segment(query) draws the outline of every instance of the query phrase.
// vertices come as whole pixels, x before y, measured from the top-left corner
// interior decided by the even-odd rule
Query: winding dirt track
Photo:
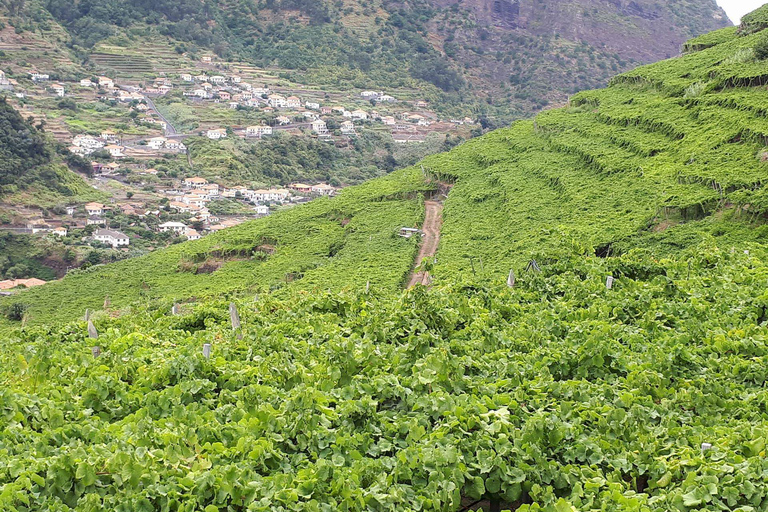
[[[410,288],[418,284],[428,284],[429,278],[427,272],[416,272],[416,267],[418,267],[424,259],[434,257],[439,244],[442,221],[441,215],[443,207],[441,203],[434,201],[425,201],[425,219],[422,228],[424,235],[422,239],[420,250],[414,264],[414,269],[411,274],[407,287]]]

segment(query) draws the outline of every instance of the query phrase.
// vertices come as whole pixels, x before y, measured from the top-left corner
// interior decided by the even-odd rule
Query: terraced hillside
[[[434,511],[499,510],[559,512],[586,510],[654,512],[757,511],[768,506],[766,359],[768,355],[768,233],[762,183],[768,173],[765,85],[768,74],[768,6],[747,17],[742,27],[691,41],[688,55],[618,76],[607,90],[577,94],[568,106],[468,143],[421,165],[345,190],[339,198],[316,201],[210,237],[114,265],[99,267],[22,293],[1,303],[19,317],[29,305],[25,327],[5,330],[0,363],[0,509],[17,512],[82,510],[155,511]],[[424,218],[423,199],[442,200],[447,184],[443,227],[432,284],[399,291],[416,255],[417,240],[396,237],[397,227],[418,225]],[[88,321],[78,319],[86,307],[93,308]]]
[[[685,39],[731,24],[714,0],[675,0],[667,3],[650,0],[579,0],[564,2],[557,0],[469,0],[459,3],[443,0],[412,0],[401,2],[386,0],[290,0],[233,2],[109,0],[31,0],[0,9],[14,12],[10,23],[21,30],[39,31],[60,23],[69,33],[68,45],[81,54],[88,52],[98,70],[121,76],[141,77],[153,64],[156,72],[173,72],[182,54],[195,60],[204,54],[215,54],[224,61],[242,61],[289,76],[293,82],[325,88],[416,88],[423,99],[458,117],[485,115],[499,126],[537,110],[549,102],[562,102],[570,92],[603,85],[610,76],[636,65],[676,55]],[[131,56],[120,49],[131,48]]]
[[[519,274],[530,260],[548,261],[564,246],[576,245],[581,252],[608,256],[643,247],[664,255],[716,238],[730,244],[763,240],[766,204],[762,184],[768,173],[765,78],[768,74],[768,60],[758,58],[767,36],[766,7],[747,18],[740,32],[730,29],[689,42],[690,54],[617,76],[607,89],[576,94],[567,108],[553,110],[472,141],[448,153],[430,157],[423,164],[345,191],[340,198],[300,207],[206,239],[141,258],[71,276],[61,282],[19,295],[29,307],[29,323],[75,318],[87,308],[98,308],[108,294],[116,307],[125,307],[139,299],[176,298],[281,287],[292,289],[360,288],[367,282],[390,289],[404,283],[417,248],[395,236],[399,226],[418,226],[424,214],[420,194],[429,195],[439,181],[455,183],[443,210],[442,236],[432,276],[437,284],[465,275],[500,283],[513,267]],[[194,266],[211,259],[213,263],[201,271]]]

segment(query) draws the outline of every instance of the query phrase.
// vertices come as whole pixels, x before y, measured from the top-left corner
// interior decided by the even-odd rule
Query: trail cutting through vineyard
[[[422,230],[424,234],[419,252],[414,265],[414,269],[411,274],[407,287],[410,288],[418,284],[428,284],[429,276],[428,272],[420,272],[416,270],[423,260],[429,258],[433,258],[439,245],[442,220],[441,216],[443,205],[438,201],[425,201],[425,208],[426,212]]]

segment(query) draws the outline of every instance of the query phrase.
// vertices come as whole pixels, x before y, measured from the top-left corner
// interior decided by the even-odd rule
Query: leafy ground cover
[[[485,498],[519,510],[761,510],[768,499],[765,471],[765,376],[768,254],[761,246],[736,251],[707,246],[664,261],[637,252],[609,259],[564,252],[537,272],[521,275],[514,289],[488,287],[477,279],[428,290],[420,287],[404,292],[295,293],[282,299],[270,295],[238,301],[242,339],[231,331],[226,300],[184,305],[179,315],[170,315],[170,300],[112,318],[109,311],[92,315],[100,339],[88,339],[84,321],[15,331],[0,348],[0,455],[0,507],[8,511],[47,510],[306,510],[457,510],[461,504]],[[617,278],[611,291],[604,286],[607,274]],[[201,354],[205,342],[213,346],[209,360]],[[91,355],[94,343],[101,347],[101,357]]]

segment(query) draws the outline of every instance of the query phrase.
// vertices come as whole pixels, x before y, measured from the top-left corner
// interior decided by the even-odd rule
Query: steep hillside
[[[43,24],[62,23],[70,33],[73,50],[90,53],[95,67],[114,72],[128,67],[147,67],[155,49],[126,63],[98,46],[106,42],[110,48],[146,44],[158,35],[174,40],[177,52],[201,53],[211,51],[228,60],[243,60],[259,66],[283,69],[292,80],[314,85],[356,87],[418,87],[449,112],[501,115],[497,123],[530,112],[550,102],[563,101],[568,93],[603,85],[609,76],[638,64],[675,56],[685,39],[730,24],[713,0],[678,0],[663,3],[649,0],[581,0],[570,2],[551,0],[475,0],[458,3],[446,0],[370,1],[291,0],[228,2],[204,2],[200,0],[161,2],[99,0],[85,1],[44,0],[41,5],[54,17]],[[48,15],[36,8],[36,0],[10,18],[18,27],[35,27]]]
[[[413,167],[344,191],[338,198],[310,203],[205,239],[118,264],[95,268],[22,293],[1,303],[28,325],[4,331],[0,362],[0,509],[15,512],[58,511],[376,511],[669,512],[764,510],[768,504],[766,359],[768,355],[768,207],[762,185],[768,175],[768,8],[747,16],[742,26],[690,40],[687,55],[617,76],[608,89],[577,94],[567,106],[483,137]],[[418,240],[397,238],[396,229],[421,223],[427,195],[431,206],[444,199],[442,237],[436,259],[421,266],[433,276],[432,286],[400,290],[416,253]]]
[[[26,120],[8,103],[4,97],[0,96],[0,201],[12,204],[31,204],[45,206],[54,201],[68,198],[74,200],[98,197],[77,175],[70,171],[57,154],[55,145],[46,139],[41,126],[36,127]],[[87,167],[89,163],[68,156],[74,167]]]
[[[663,255],[716,238],[728,243],[763,239],[766,204],[761,185],[768,172],[765,88],[768,66],[764,53],[766,33],[760,23],[751,24],[764,10],[747,19],[743,30],[726,29],[689,42],[690,54],[617,76],[608,89],[577,94],[567,108],[552,110],[465,144],[448,153],[428,158],[423,164],[344,191],[341,197],[296,208],[205,239],[133,260],[72,275],[59,283],[26,292],[18,297],[30,307],[28,322],[40,323],[77,317],[87,308],[99,308],[108,294],[114,307],[124,307],[140,299],[169,298],[180,299],[231,292],[247,292],[278,287],[288,290],[378,286],[390,291],[404,282],[415,253],[415,244],[397,237],[398,227],[419,225],[423,216],[422,197],[450,182],[454,185],[445,203],[441,242],[432,273],[436,283],[463,275],[498,282],[514,267],[519,274],[531,258],[547,262],[565,245],[576,245],[580,252],[610,256],[641,246]]]

